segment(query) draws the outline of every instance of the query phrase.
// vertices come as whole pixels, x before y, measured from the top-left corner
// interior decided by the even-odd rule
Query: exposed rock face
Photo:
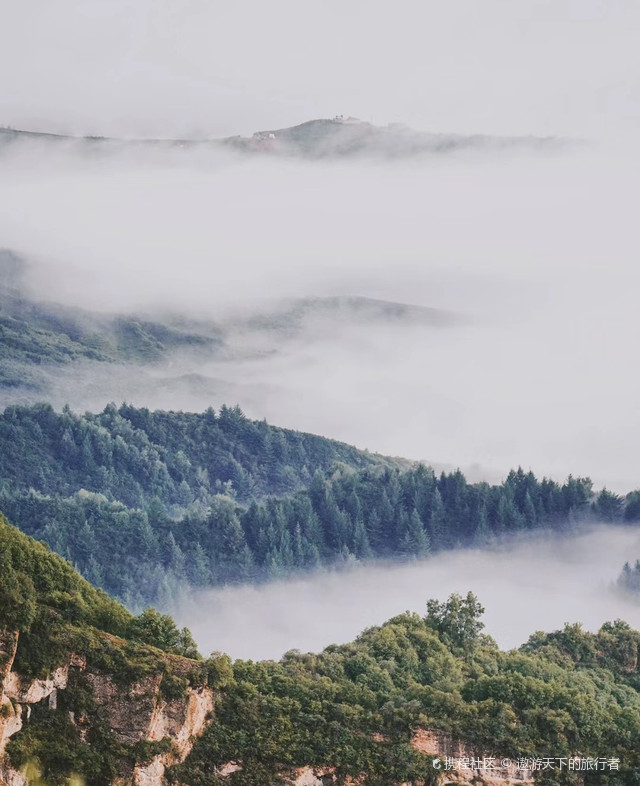
[[[12,674],[11,670],[17,649],[18,633],[12,631],[0,630],[0,784],[8,786],[25,786],[26,778],[5,763],[4,753],[7,741],[10,737],[22,728],[21,709],[19,705],[15,706],[5,691],[7,683],[11,682]]]
[[[482,759],[488,754],[473,749],[470,745],[455,739],[449,734],[431,729],[418,729],[411,740],[412,747],[426,755],[452,759],[457,763],[464,762],[469,765],[463,767],[457,766],[451,770],[441,769],[443,786],[448,783],[476,783],[480,782],[489,786],[528,786],[534,783],[533,771],[526,769],[519,769],[514,761],[505,766],[500,762],[495,762],[499,765],[494,769],[475,768],[471,766],[471,759]]]
[[[50,677],[46,679],[36,679],[25,684],[16,672],[10,672],[5,681],[4,692],[7,697],[15,702],[29,705],[38,703],[48,697],[51,708],[55,710],[57,690],[66,688],[68,684],[69,670],[70,663],[53,671]]]
[[[57,669],[46,679],[38,679],[26,682],[12,669],[18,642],[18,633],[0,631],[0,786],[26,786],[26,777],[11,767],[5,755],[6,744],[9,738],[20,730],[30,714],[32,705],[47,701],[50,709],[56,709],[58,692],[66,689],[73,674],[81,673],[85,682],[91,687],[97,711],[107,723],[117,742],[130,745],[144,741],[157,742],[167,739],[171,741],[170,751],[155,755],[151,761],[125,767],[113,786],[165,786],[164,772],[167,766],[183,761],[191,750],[197,736],[202,733],[214,706],[213,690],[205,686],[197,688],[187,687],[185,695],[165,700],[161,692],[162,674],[156,673],[125,687],[115,682],[110,675],[88,671],[85,658],[72,656],[67,664]],[[172,659],[171,664],[175,674],[181,668],[178,660]]]
[[[189,688],[186,699],[174,699],[167,702],[157,700],[144,738],[155,742],[169,737],[173,744],[171,751],[157,755],[148,765],[137,765],[134,770],[133,777],[134,786],[161,786],[164,782],[163,778],[165,767],[184,761],[191,750],[196,739],[203,731],[214,706],[213,694],[210,689],[204,687],[197,689]]]
[[[0,631],[0,757],[4,752],[7,739],[22,727],[20,716],[16,711],[7,690],[7,685],[11,683],[13,674],[11,671],[17,647],[18,634],[13,632]]]
[[[474,751],[470,745],[454,738],[450,734],[432,729],[418,729],[411,740],[412,747],[426,756],[440,758],[439,767],[435,769],[440,786],[451,784],[473,784],[473,786],[534,786],[534,779],[532,771],[517,768],[516,763],[506,766],[496,760],[497,766],[495,770],[468,767],[448,770],[444,768],[443,762],[447,758],[458,761],[468,762],[472,759],[482,759],[485,754]],[[288,786],[326,786],[337,782],[335,768],[306,766],[279,773]],[[218,769],[218,774],[224,777],[243,768],[241,762],[229,762]],[[347,786],[359,786],[363,778],[348,778],[344,781]],[[385,736],[376,733],[372,738],[377,742],[385,742]],[[398,783],[389,786],[412,786]]]
[[[419,729],[415,733],[411,741],[412,747],[422,753],[430,756],[449,757],[457,758],[462,757],[468,757],[474,755],[469,746],[455,739],[450,735],[446,733],[431,729]]]
[[[155,711],[157,698],[162,675],[154,674],[129,686],[127,690],[115,683],[111,676],[103,674],[87,673],[85,678],[92,688],[94,699],[118,743],[133,744],[148,738],[148,731],[151,719]]]

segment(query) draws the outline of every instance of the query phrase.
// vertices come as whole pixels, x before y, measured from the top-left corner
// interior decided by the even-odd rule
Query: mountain
[[[125,406],[108,406],[101,414],[78,416],[67,410],[57,414],[48,404],[29,407],[9,407],[0,416],[0,509],[25,529],[74,562],[90,580],[137,608],[152,601],[166,606],[184,580],[206,585],[266,576],[271,559],[278,559],[279,549],[266,543],[249,547],[239,516],[246,505],[271,495],[286,495],[308,486],[316,473],[326,474],[341,466],[351,469],[411,464],[373,455],[338,442],[249,420],[235,407],[201,413],[157,412]],[[303,564],[321,560],[311,546],[316,537],[311,529],[303,540],[308,553]],[[296,563],[302,568],[302,554],[296,551]],[[331,561],[334,549],[330,546],[325,557]]]
[[[496,538],[547,528],[566,531],[589,519],[634,522],[639,517],[634,493],[626,500],[614,496],[616,515],[611,514],[611,491],[594,494],[590,480],[570,478],[563,484],[538,479],[530,472],[512,471],[502,484],[469,483],[459,470],[438,476],[426,467],[361,451],[342,443],[248,419],[238,407],[194,413],[156,411],[113,403],[100,413],[77,415],[67,409],[57,413],[50,405],[8,407],[0,416],[0,508],[9,519],[71,561],[88,579],[136,609],[151,603],[168,608],[186,585],[203,587],[280,578],[324,566],[335,567],[357,560],[414,558],[461,546],[482,546]]]
[[[426,616],[406,613],[365,631],[354,643],[328,647],[320,655],[289,651],[280,662],[235,662],[234,679],[216,709],[216,719],[201,736],[184,763],[170,769],[170,777],[189,786],[216,784],[368,784],[372,785],[466,783],[521,786],[537,783],[591,784],[603,781],[631,786],[640,774],[640,674],[638,670],[639,634],[620,621],[604,624],[597,634],[586,633],[576,624],[550,634],[536,632],[521,649],[502,653],[489,637],[482,635],[481,606],[470,592],[465,599],[454,595],[446,602],[428,601]]]
[[[548,137],[503,137],[483,135],[467,135],[420,132],[398,123],[382,127],[351,117],[338,116],[332,119],[314,119],[292,127],[256,132],[250,138],[232,137],[224,141],[232,149],[244,152],[290,155],[313,159],[330,158],[348,158],[362,156],[381,158],[409,158],[418,156],[450,153],[463,151],[502,152],[522,150],[535,151],[550,151],[559,149],[567,144],[564,140]]]
[[[314,328],[323,339],[330,333],[336,334],[350,327],[367,326],[420,326],[430,328],[443,328],[465,323],[463,316],[445,310],[356,296],[321,297],[289,299],[275,303],[272,308],[262,310],[258,307],[255,312],[240,319],[231,319],[227,324],[230,332],[254,332],[269,335],[275,334],[281,339],[293,339]]]
[[[446,777],[483,786],[531,786],[540,779],[544,759],[553,763],[548,783],[611,783],[634,786],[640,773],[640,672],[638,668],[640,634],[621,621],[604,624],[596,635],[570,624],[552,634],[536,633],[518,651],[502,652],[482,630],[482,606],[472,594],[427,602],[425,616],[408,612],[363,632],[355,642],[330,646],[318,654],[290,651],[278,662],[231,661],[219,652],[201,660],[186,630],[178,631],[171,619],[149,609],[137,618],[82,579],[66,562],[0,519],[0,783],[13,785],[81,783],[87,786],[249,785],[316,786],[346,784],[437,786]]]
[[[221,139],[151,139],[129,140],[96,136],[76,137],[57,134],[0,128],[0,153],[22,143],[47,145],[87,152],[96,155],[105,152],[128,150],[139,152],[144,150],[187,151],[202,149],[229,151],[242,154],[261,154],[294,156],[310,159],[366,157],[397,159],[465,151],[492,152],[526,151],[535,152],[552,152],[566,148],[570,141],[554,137],[519,136],[506,137],[477,134],[470,135],[416,131],[401,123],[379,126],[351,117],[337,116],[331,119],[315,119],[290,127],[255,132],[251,137],[234,136]]]
[[[462,316],[442,310],[362,297],[344,296],[286,299],[256,306],[237,315],[219,314],[210,319],[189,317],[179,313],[149,314],[118,314],[98,313],[42,300],[33,295],[28,287],[29,262],[8,250],[0,251],[0,406],[45,400],[61,405],[68,403],[77,408],[90,408],[105,389],[119,400],[159,394],[162,400],[192,400],[200,406],[206,406],[213,400],[264,399],[264,385],[234,379],[234,365],[246,362],[259,362],[266,357],[272,358],[301,341],[307,346],[329,339],[339,339],[344,331],[400,327],[429,331],[453,327],[464,322]],[[202,373],[206,364],[216,364],[216,374]]]
[[[221,342],[214,325],[203,326],[176,319],[169,324],[133,316],[95,314],[81,309],[40,301],[30,296],[24,282],[27,266],[23,259],[6,250],[0,250],[0,388],[30,388],[36,391],[46,391],[45,369],[65,364],[93,361],[100,363],[150,363],[165,357],[170,351],[187,350],[215,351]]]

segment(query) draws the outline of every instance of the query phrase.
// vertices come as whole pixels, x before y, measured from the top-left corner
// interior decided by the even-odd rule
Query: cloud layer
[[[433,597],[445,600],[452,591],[463,594],[472,589],[485,607],[485,632],[493,636],[502,648],[520,647],[536,630],[552,631],[567,623],[581,622],[587,630],[597,631],[605,620],[623,619],[636,629],[640,628],[640,605],[617,595],[611,587],[631,553],[640,554],[640,537],[637,530],[606,527],[569,538],[554,535],[517,541],[493,551],[465,550],[443,554],[406,566],[361,567],[263,587],[228,588],[192,595],[174,610],[178,622],[190,626],[202,651],[222,650],[235,657],[256,659],[279,658],[286,650],[317,651],[332,643],[347,643],[365,628],[408,610],[426,614],[426,601]]]
[[[477,464],[503,472],[519,463],[541,474],[583,474],[622,491],[638,486],[640,462],[638,458],[640,377],[633,359],[640,325],[636,294],[640,286],[635,208],[640,200],[637,150],[632,147],[582,147],[553,155],[475,154],[428,157],[419,161],[318,163],[228,156],[205,150],[117,149],[103,156],[80,145],[27,144],[6,148],[2,157],[0,239],[33,263],[29,284],[37,296],[104,311],[143,311],[157,316],[170,311],[218,321],[278,307],[279,299],[339,295],[364,296],[450,310],[465,318],[447,327],[335,323],[309,318],[294,338],[234,335],[226,358],[177,358],[148,377],[139,372],[58,372],[53,400],[83,409],[125,399],[137,404],[193,409],[238,402],[251,416],[331,436],[385,453],[462,466]]]

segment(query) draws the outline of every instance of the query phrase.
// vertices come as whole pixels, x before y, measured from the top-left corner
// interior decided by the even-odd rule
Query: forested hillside
[[[511,472],[502,485],[470,484],[459,471],[438,476],[422,465],[401,469],[396,462],[333,441],[248,420],[237,407],[197,414],[161,412],[111,405],[100,414],[80,416],[41,405],[9,408],[0,416],[0,509],[21,528],[70,560],[90,581],[138,610],[148,603],[168,606],[183,583],[200,586],[283,577],[299,571],[372,558],[412,558],[459,546],[486,544],[496,537],[539,528],[564,529],[589,518],[608,521],[640,519],[637,492],[622,499],[606,490],[594,495],[589,479],[569,478],[563,485],[519,470]]]
[[[20,388],[32,386],[37,389],[42,385],[41,371],[43,367],[82,361],[117,362],[134,361],[138,363],[157,361],[173,349],[215,349],[221,342],[216,326],[210,323],[205,326],[188,321],[174,319],[170,324],[132,316],[95,314],[80,308],[72,308],[34,300],[25,290],[23,283],[26,267],[24,260],[9,251],[0,249],[0,388]]]
[[[133,768],[174,750],[173,739],[147,739],[147,725],[155,709],[159,714],[168,703],[179,717],[193,695],[201,695],[208,685],[215,688],[226,661],[201,659],[188,629],[179,630],[171,618],[149,609],[136,618],[117,602],[89,584],[67,562],[13,527],[0,514],[0,783],[68,784],[71,775],[90,786],[108,786],[119,776],[129,783]],[[31,775],[25,780],[19,771],[29,766]],[[44,782],[34,776],[38,770],[46,777]]]
[[[92,582],[137,607],[152,601],[167,603],[181,581],[210,584],[251,577],[256,556],[249,551],[239,520],[243,505],[273,495],[286,495],[310,485],[315,472],[325,473],[341,464],[355,468],[395,463],[335,441],[247,420],[238,408],[223,408],[216,414],[212,409],[202,414],[151,412],[126,406],[110,406],[98,415],[77,416],[68,410],[58,414],[48,405],[9,408],[0,416],[0,508],[26,532],[46,541],[54,550],[71,560]],[[206,533],[202,545],[194,528]]]
[[[431,756],[420,747],[421,735],[435,733],[456,741],[475,754],[533,761],[537,757],[604,759],[615,766],[584,773],[585,783],[636,786],[640,770],[640,672],[638,668],[640,634],[621,621],[605,623],[595,635],[574,624],[550,634],[537,632],[518,651],[502,652],[482,631],[482,606],[472,594],[427,602],[425,615],[405,613],[365,632],[353,643],[328,646],[321,654],[286,653],[280,662],[231,661],[220,653],[201,661],[186,630],[178,631],[171,619],[149,611],[137,618],[82,579],[66,562],[0,519],[0,739],[9,734],[5,757],[0,750],[0,779],[27,764],[42,772],[48,784],[67,784],[71,775],[81,776],[89,786],[131,782],[134,768],[140,778],[155,761],[174,765],[165,772],[171,782],[194,786],[291,784],[291,773],[305,767],[331,773],[341,784],[349,775],[370,786],[437,782]],[[191,753],[165,730],[163,738],[145,736],[146,725],[157,713],[187,718],[186,708],[208,697],[209,714],[201,714],[200,737]],[[546,783],[571,783],[566,770],[538,773]],[[21,697],[31,683],[44,692],[45,700]],[[233,766],[224,776],[220,771],[232,761]],[[58,684],[53,700],[46,699]]]
[[[185,762],[170,773],[176,783],[198,786],[213,784],[274,784],[282,772],[306,765],[330,767],[338,779],[364,775],[364,784],[434,783],[436,774],[430,760],[419,751],[420,730],[436,729],[468,744],[464,755],[505,757],[530,763],[537,758],[565,759],[564,768],[533,772],[540,783],[577,783],[565,762],[569,757],[619,759],[614,768],[580,773],[586,784],[605,783],[633,786],[640,775],[640,677],[638,669],[639,634],[623,622],[605,623],[595,635],[574,624],[552,634],[536,633],[517,651],[503,652],[482,632],[481,607],[471,592],[465,599],[453,595],[447,602],[429,601],[426,616],[404,613],[381,626],[368,629],[353,643],[328,647],[319,655],[289,651],[280,662],[235,662],[234,678],[216,712],[216,717]],[[230,778],[219,777],[220,768],[229,761],[241,765]],[[443,773],[454,780],[457,772]]]
[[[57,414],[48,404],[30,407],[9,407],[0,416],[0,478],[13,488],[23,490],[34,489],[46,495],[68,496],[80,490],[103,494],[108,500],[132,507],[144,507],[156,500],[168,508],[183,509],[193,504],[207,506],[218,493],[226,493],[243,502],[273,494],[286,494],[308,485],[316,470],[327,471],[339,462],[358,468],[380,464],[383,459],[336,441],[247,419],[239,408],[222,407],[217,414],[211,409],[201,414],[174,412],[153,412],[124,405],[118,408],[110,404],[100,414],[77,416],[69,410]]]
[[[216,306],[199,319],[185,312],[170,313],[156,309],[149,314],[96,312],[76,306],[62,305],[37,298],[26,283],[34,274],[26,260],[8,250],[0,249],[0,397],[5,404],[51,400],[59,380],[61,368],[73,369],[72,384],[91,387],[91,381],[105,373],[105,365],[109,364],[127,379],[157,371],[175,383],[197,379],[205,361],[263,357],[265,350],[278,353],[288,343],[303,335],[312,342],[350,327],[378,325],[387,328],[410,327],[428,330],[450,327],[461,322],[461,317],[442,310],[362,297],[319,297],[291,298],[257,304],[253,310],[228,313]],[[219,401],[226,380],[205,376]],[[158,378],[148,377],[148,385],[156,383]]]

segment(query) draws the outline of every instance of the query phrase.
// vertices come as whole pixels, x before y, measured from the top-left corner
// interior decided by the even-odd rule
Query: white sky
[[[470,132],[600,135],[617,131],[636,132],[640,123],[640,5],[634,0],[397,0],[325,0],[321,3],[302,0],[74,0],[25,0],[19,3],[1,0],[0,56],[0,124],[62,132],[142,136],[223,135],[289,125],[312,117],[351,114],[380,123],[399,121],[430,130]]]

